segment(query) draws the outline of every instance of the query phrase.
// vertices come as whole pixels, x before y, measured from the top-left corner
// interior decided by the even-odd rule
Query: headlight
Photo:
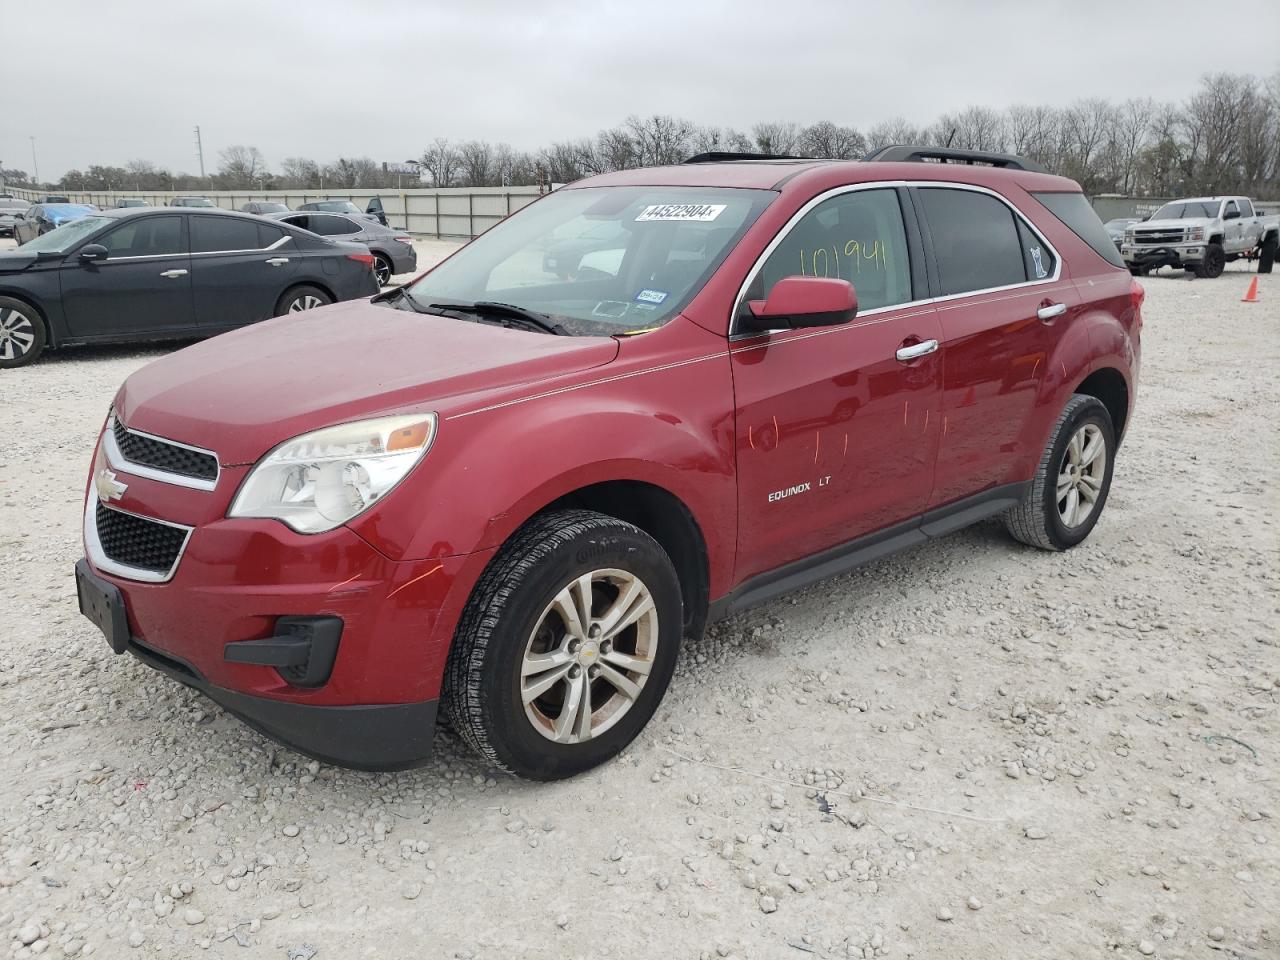
[[[1187,240],[1194,241],[1202,241],[1204,238],[1204,227],[1197,227],[1195,228],[1189,228],[1187,234]]]
[[[380,418],[339,425],[296,437],[277,446],[256,465],[245,480],[228,513],[229,517],[278,518],[300,533],[328,532],[362,513],[392,490],[424,456],[432,444],[438,423],[435,413]]]

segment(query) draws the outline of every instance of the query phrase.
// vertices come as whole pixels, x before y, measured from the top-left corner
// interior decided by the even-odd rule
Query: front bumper
[[[1164,246],[1146,246],[1127,244],[1121,246],[1121,254],[1127,265],[1135,267],[1181,266],[1200,263],[1204,259],[1205,243],[1186,243]]]

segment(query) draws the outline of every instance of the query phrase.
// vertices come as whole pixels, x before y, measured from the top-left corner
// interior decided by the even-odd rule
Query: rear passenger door
[[[1053,346],[1064,327],[1070,324],[1079,299],[1072,285],[1061,277],[1062,266],[1056,252],[1005,199],[980,187],[940,186],[912,187],[930,257],[943,342],[943,381],[941,434],[931,508],[1022,479],[1019,468],[1042,438],[1032,437],[1032,417],[1043,379],[1058,373],[1048,369]]]
[[[197,325],[206,329],[236,327],[266,319],[274,315],[277,302],[290,283],[299,256],[288,233],[275,225],[247,217],[192,214],[190,219],[192,291]]]

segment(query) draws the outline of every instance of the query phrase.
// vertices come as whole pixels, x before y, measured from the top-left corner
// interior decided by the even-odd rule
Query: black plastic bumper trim
[[[430,760],[439,702],[435,699],[410,703],[336,706],[302,704],[248,695],[209,683],[191,665],[132,638],[127,649],[139,660],[175,680],[198,691],[265,736],[322,762],[363,770],[386,771],[405,769],[421,765]]]

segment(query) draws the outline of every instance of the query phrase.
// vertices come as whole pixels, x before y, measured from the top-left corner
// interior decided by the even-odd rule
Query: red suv
[[[1016,540],[1057,551],[1083,541],[1101,515],[1136,388],[1142,294],[1078,186],[1013,157],[891,147],[863,162],[702,158],[684,165],[607,174],[561,188],[506,220],[412,283],[374,297],[268,321],[179,351],[134,373],[119,390],[94,456],[84,512],[85,559],[76,566],[80,605],[112,644],[204,693],[266,734],[320,759],[373,770],[410,766],[428,757],[438,710],[488,762],[536,780],[571,776],[618,754],[647,723],[670,681],[682,638],[697,639],[707,621],[998,514]]]

